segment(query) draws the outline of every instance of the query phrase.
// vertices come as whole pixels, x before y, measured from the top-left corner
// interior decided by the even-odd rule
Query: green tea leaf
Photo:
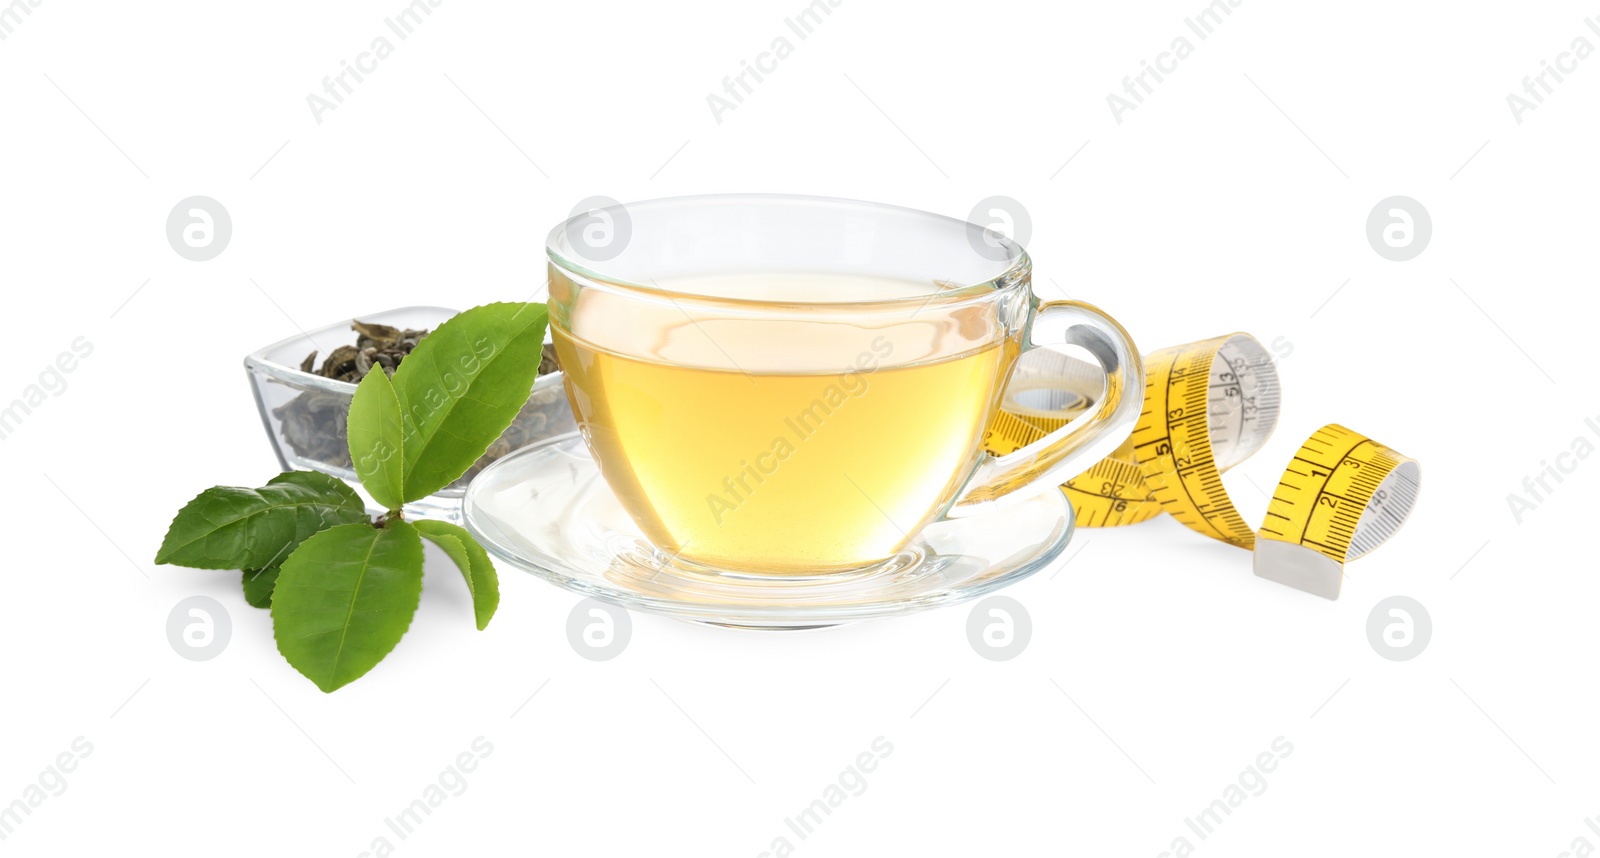
[[[281,570],[281,564],[274,564],[259,570],[243,570],[242,575],[242,586],[248,605],[259,608],[270,608],[274,586]]]
[[[432,520],[416,521],[415,526],[422,536],[439,545],[458,567],[467,583],[473,602],[477,627],[480,631],[486,628],[496,611],[499,601],[498,579],[490,557],[482,547],[465,529],[447,522]]]
[[[536,377],[548,313],[542,303],[497,303],[466,310],[443,324],[421,341],[399,366],[392,380],[403,413],[403,501],[415,501],[447,486],[463,474],[507,428],[528,399]]]
[[[355,490],[342,480],[325,473],[314,471],[295,470],[282,472],[269,479],[267,485],[295,485],[325,493],[332,497],[338,497],[345,505],[353,507],[360,503],[364,514],[364,504]]]
[[[387,509],[397,509],[403,505],[403,452],[404,434],[400,401],[390,380],[381,368],[374,368],[359,384],[350,404],[347,421],[350,458],[363,486],[378,503]]]
[[[327,527],[367,521],[364,502],[347,484],[329,475],[307,471],[281,473],[262,488],[214,487],[193,498],[174,518],[154,562],[206,569],[261,569],[286,557],[302,540]]]
[[[247,603],[254,607],[270,608],[272,592],[283,562],[304,540],[325,527],[306,519],[289,542],[282,546],[270,561],[261,569],[246,569],[242,571],[242,583]],[[270,481],[269,485],[279,483],[291,483],[327,488],[344,498],[348,513],[339,515],[339,520],[329,525],[367,522],[364,504],[351,488],[342,481],[321,473],[305,471],[284,472]],[[361,504],[359,511],[354,508]]]
[[[367,525],[344,525],[325,530],[304,541],[284,562],[273,593],[271,608],[278,650],[292,665],[325,692],[332,692],[367,673],[392,650],[408,629],[421,597],[423,547],[417,530],[405,521],[392,520],[383,529]]]

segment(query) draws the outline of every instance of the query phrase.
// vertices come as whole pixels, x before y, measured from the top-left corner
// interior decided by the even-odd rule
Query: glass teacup
[[[815,575],[870,568],[898,554],[930,521],[984,512],[1052,487],[1108,454],[1129,434],[1142,405],[1143,375],[1137,351],[1123,328],[1095,307],[1075,301],[1040,302],[1030,291],[1031,262],[1021,246],[981,226],[905,208],[835,199],[768,195],[731,195],[666,199],[595,209],[557,225],[548,238],[551,325],[574,414],[590,451],[611,490],[648,540],[677,561],[744,574]],[[1106,385],[1087,413],[1012,454],[993,456],[981,445],[1016,360],[1028,348],[1079,346],[1103,367]]]

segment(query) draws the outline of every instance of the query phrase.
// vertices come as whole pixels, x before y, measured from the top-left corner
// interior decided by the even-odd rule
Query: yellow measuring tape
[[[1277,425],[1282,387],[1267,349],[1242,332],[1160,350],[1144,357],[1147,376],[1144,409],[1130,438],[1110,456],[1062,485],[1081,528],[1136,524],[1166,512],[1197,533],[1253,551],[1255,574],[1330,599],[1338,598],[1345,563],[1367,554],[1394,534],[1414,506],[1421,479],[1417,462],[1342,426],[1330,423],[1313,433],[1294,456],[1275,489],[1262,527],[1252,530],[1235,507],[1221,481],[1221,474],[1261,449]],[[1104,381],[1099,368],[1055,352],[1034,349],[1020,360],[999,412],[986,433],[984,447],[994,454],[1006,454],[1044,436],[1085,411],[1101,393]]]

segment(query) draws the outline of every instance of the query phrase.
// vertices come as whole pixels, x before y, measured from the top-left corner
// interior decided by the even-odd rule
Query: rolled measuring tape
[[[1110,456],[1062,485],[1080,527],[1133,525],[1165,512],[1200,534],[1252,551],[1255,574],[1332,600],[1339,596],[1345,563],[1369,553],[1397,532],[1414,505],[1420,485],[1419,463],[1342,426],[1332,423],[1314,432],[1294,455],[1275,489],[1262,527],[1252,530],[1235,507],[1221,481],[1221,474],[1262,449],[1279,420],[1281,385],[1268,351],[1249,334],[1237,333],[1155,351],[1144,358],[1147,376],[1144,409],[1130,438]],[[997,415],[985,435],[984,448],[1002,455],[1032,442],[1084,413],[1103,392],[1103,373],[1096,367],[1059,353],[1034,349],[1020,358]]]

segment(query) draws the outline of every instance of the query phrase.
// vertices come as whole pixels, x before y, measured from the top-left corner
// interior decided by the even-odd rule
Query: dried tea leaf
[[[352,329],[363,337],[383,344],[391,346],[400,339],[400,330],[394,327],[377,323],[365,323],[358,320],[353,320]]]
[[[325,377],[348,381],[353,381],[355,359],[359,350],[353,346],[345,345],[334,349],[325,360],[319,374]]]
[[[556,350],[553,344],[546,344],[542,346],[541,354],[541,358],[538,369],[538,375],[543,376],[559,370],[560,366]]]

